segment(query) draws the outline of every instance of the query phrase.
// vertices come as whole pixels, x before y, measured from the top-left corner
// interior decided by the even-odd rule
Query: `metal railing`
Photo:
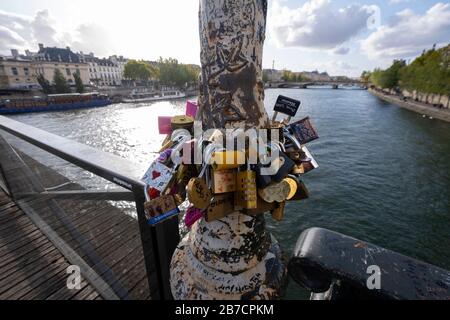
[[[152,299],[171,299],[169,284],[169,267],[171,257],[179,241],[178,219],[174,218],[155,226],[148,225],[145,217],[144,206],[145,197],[144,192],[144,185],[139,178],[143,174],[138,166],[128,160],[53,134],[0,115],[0,129],[47,152],[52,154],[70,163],[127,190],[125,191],[60,190],[51,190],[40,188],[32,188],[28,190],[12,193],[12,197],[16,200],[38,196],[54,199],[110,200],[134,202],[135,204],[149,288],[153,292]],[[11,158],[5,159],[0,158],[0,168],[5,166],[12,165],[15,150],[0,136],[3,156],[9,152]],[[39,184],[36,180],[30,184]],[[6,184],[9,180],[5,175]],[[31,173],[25,178],[31,178]]]

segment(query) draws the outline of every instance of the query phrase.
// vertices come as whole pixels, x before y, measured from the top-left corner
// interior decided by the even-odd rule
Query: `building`
[[[324,72],[320,73],[316,70],[317,71],[307,72],[302,72],[301,75],[309,80],[314,81],[330,81],[331,79],[327,72]]]
[[[32,60],[23,57],[18,54],[17,50],[12,50],[12,56],[8,57],[0,57],[0,89],[24,89],[28,90],[35,89],[39,89],[40,87],[37,80]]]
[[[89,85],[90,80],[89,75],[89,70],[88,66],[85,62],[81,61],[78,55],[71,51],[69,47],[66,48],[46,47],[42,44],[39,44],[39,51],[36,53],[30,53],[34,69],[36,75],[42,74],[46,80],[48,80],[51,84],[53,81],[54,73],[56,69],[60,70],[70,85],[74,85],[75,81],[73,75],[78,72],[84,85]]]
[[[81,51],[78,55],[81,61],[85,62],[88,66],[89,75],[90,83],[97,86],[119,86],[122,84],[123,74],[124,67],[128,60],[121,57],[114,56],[107,58],[102,58],[95,57],[94,53],[85,54]]]
[[[283,71],[278,70],[274,69],[265,69],[263,70],[264,78],[268,79],[267,80],[267,81],[274,82],[279,82],[283,81],[282,76],[283,78]]]

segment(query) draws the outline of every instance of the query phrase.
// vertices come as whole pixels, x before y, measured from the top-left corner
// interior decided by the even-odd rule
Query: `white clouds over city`
[[[438,3],[432,7],[423,15],[417,14],[412,10],[406,9],[396,14],[395,18],[389,24],[381,26],[379,29],[369,35],[362,43],[363,50],[370,58],[381,58],[392,59],[401,57],[406,58],[416,56],[425,48],[430,48],[432,44],[442,45],[450,42],[450,4]]]
[[[310,70],[322,66],[337,73],[356,75],[363,69],[387,65],[393,58],[408,58],[418,55],[423,49],[450,42],[450,4],[437,0],[424,1],[403,0],[366,0],[363,5],[359,2],[330,0],[269,0],[266,43],[264,67],[270,67],[274,59],[279,68],[290,68],[294,70]],[[173,56],[186,63],[199,63],[198,13],[198,0],[154,0],[150,1],[128,0],[126,4],[93,0],[80,0],[73,2],[50,0],[41,0],[25,7],[14,0],[2,0],[0,7],[0,54],[8,54],[11,48],[36,50],[38,42],[49,46],[70,47],[76,51],[93,52],[99,56],[118,54],[133,58],[156,59],[160,56]],[[368,24],[374,8],[382,8],[373,29]]]
[[[288,8],[282,1],[274,0],[270,9],[268,22],[270,37],[275,41],[278,46],[283,47],[288,46],[321,49],[335,49],[339,46],[355,37],[360,31],[366,28],[368,18],[371,16],[367,6],[353,5],[336,9],[332,5],[331,0],[311,0],[296,8]]]

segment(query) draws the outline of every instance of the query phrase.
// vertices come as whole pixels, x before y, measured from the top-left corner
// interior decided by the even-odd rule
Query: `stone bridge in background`
[[[356,80],[346,81],[317,81],[295,82],[265,82],[265,88],[297,88],[306,89],[313,86],[329,86],[333,89],[344,89],[346,88],[366,90],[368,85],[360,81]]]

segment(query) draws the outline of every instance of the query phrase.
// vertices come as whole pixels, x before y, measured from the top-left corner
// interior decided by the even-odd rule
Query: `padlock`
[[[257,197],[256,174],[254,171],[250,170],[250,166],[248,165],[246,170],[242,171],[238,171],[236,175],[237,177],[235,197],[235,209],[257,209]]]
[[[290,173],[292,169],[295,165],[295,162],[286,155],[280,147],[278,150],[278,157],[271,161],[275,161],[275,169],[278,168],[277,172],[272,176],[272,181],[276,182],[280,182],[281,181]]]
[[[265,201],[260,197],[258,195],[257,200],[257,208],[253,209],[247,209],[243,210],[243,213],[254,216],[268,212],[269,212],[275,209],[277,205],[277,202],[269,203]]]
[[[211,202],[212,196],[211,190],[208,187],[206,181],[202,178],[199,177],[195,178],[191,178],[187,186],[187,192],[188,200],[196,207],[203,210],[207,208]]]
[[[222,170],[218,171],[213,171],[212,178],[212,190],[214,194],[219,194],[232,192],[236,191],[236,171],[234,170]]]
[[[285,202],[280,202],[282,203],[278,203],[276,208],[271,211],[272,218],[277,221],[279,222],[283,220],[284,216],[285,204]]]
[[[190,228],[194,223],[202,218],[203,218],[203,211],[195,207],[192,206],[188,208],[185,215],[185,223],[186,227]]]
[[[173,131],[177,130],[178,129],[184,129],[188,131],[192,134],[193,132],[194,119],[192,117],[184,115],[180,115],[178,116],[174,116],[171,120],[171,127]]]
[[[225,194],[220,194],[214,195],[209,206],[205,211],[205,221],[210,222],[221,219],[225,217],[235,211],[234,206],[234,193],[227,193]]]
[[[291,173],[295,175],[305,174],[303,173],[305,173],[304,167],[303,169],[303,165],[301,162],[300,164],[296,164],[292,170]]]
[[[289,184],[290,190],[290,191],[287,197],[286,196],[286,200],[290,200],[294,197],[297,192],[297,187],[298,189],[297,183],[297,179],[291,176],[287,176],[283,181],[285,181]]]
[[[280,181],[282,182],[274,183],[265,188],[259,189],[258,190],[258,195],[265,201],[269,203],[278,202],[280,203],[286,200],[289,195],[291,191],[291,188],[288,182],[284,180]]]
[[[217,151],[212,154],[211,161],[212,166],[215,171],[220,170],[225,170],[236,169],[241,165],[245,164],[245,152],[237,150],[231,151]]]
[[[309,151],[305,145],[304,147],[303,145],[302,150],[305,156],[301,159],[301,163],[304,171],[306,173],[310,171],[319,167],[319,165],[318,164]]]
[[[291,201],[296,201],[303,200],[309,198],[309,192],[306,186],[303,182],[303,181],[299,179],[299,178],[292,175],[291,175],[288,177],[294,179],[297,183],[297,190],[295,194],[290,200]]]
[[[150,225],[154,225],[166,219],[179,214],[180,211],[178,207],[177,200],[173,195],[164,195],[146,202],[144,205],[147,220]]]
[[[307,117],[303,119],[294,123],[293,123],[286,127],[287,130],[296,138],[300,145],[303,145],[314,140],[318,139],[319,137],[316,130],[312,124],[309,117]]]
[[[295,116],[301,103],[300,101],[280,95],[279,95],[276,102],[274,109],[274,114],[272,120],[274,123],[279,112],[288,115],[288,118],[282,122],[289,122],[291,118]]]
[[[156,160],[150,166],[141,180],[146,184],[146,196],[148,201],[153,197],[158,196],[162,194],[169,188],[171,184],[174,180],[175,170],[166,166],[162,163]]]

